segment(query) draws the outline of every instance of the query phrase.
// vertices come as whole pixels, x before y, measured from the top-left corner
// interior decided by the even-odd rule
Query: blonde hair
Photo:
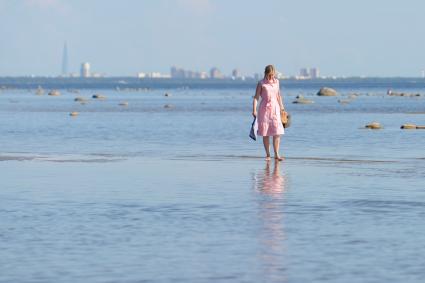
[[[273,65],[267,65],[265,68],[264,74],[264,78],[267,79],[268,75],[272,73],[276,74],[274,73],[276,73],[275,68]]]

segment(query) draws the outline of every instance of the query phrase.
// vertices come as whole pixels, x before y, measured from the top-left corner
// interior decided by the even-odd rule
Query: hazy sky
[[[266,64],[272,63],[285,74],[295,74],[302,66],[318,66],[324,75],[411,76],[418,76],[425,67],[425,1],[421,0],[236,0],[0,0],[0,76],[13,75],[60,75],[63,45],[66,40],[68,45],[70,71],[77,72],[82,61],[91,62],[92,70],[110,75],[134,75],[139,71],[168,73],[172,64],[188,69],[208,71],[212,66],[216,66],[226,73],[237,67],[245,74],[261,72]]]

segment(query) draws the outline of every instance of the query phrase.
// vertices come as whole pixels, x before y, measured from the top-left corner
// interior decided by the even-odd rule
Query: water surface
[[[421,282],[423,277],[425,229],[419,224],[425,215],[424,191],[425,153],[423,146],[425,131],[403,131],[398,127],[407,122],[425,125],[424,104],[425,98],[387,97],[384,90],[352,89],[341,92],[345,98],[355,90],[362,95],[347,105],[338,104],[338,98],[317,98],[307,89],[287,90],[286,102],[294,121],[281,142],[287,160],[279,164],[264,161],[261,143],[249,140],[251,93],[244,90],[155,90],[140,92],[102,91],[108,98],[102,102],[90,99],[93,91],[83,91],[79,94],[63,92],[61,97],[36,96],[27,92],[4,92],[0,94],[0,169],[2,176],[0,195],[0,282]],[[299,93],[315,100],[313,105],[296,105],[290,103]],[[377,131],[363,130],[364,124],[376,120],[384,124],[384,129]],[[75,95],[90,98],[85,106],[72,101]],[[69,111],[80,111],[79,117],[69,117]],[[120,101],[128,101],[128,107],[118,106]]]

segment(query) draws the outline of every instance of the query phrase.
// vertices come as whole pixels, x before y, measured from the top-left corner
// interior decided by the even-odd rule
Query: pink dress
[[[258,136],[269,136],[284,135],[284,129],[281,121],[279,101],[280,91],[279,80],[269,81],[264,79],[259,82],[261,86],[261,93],[260,91],[261,100],[259,108],[257,117],[258,121]]]

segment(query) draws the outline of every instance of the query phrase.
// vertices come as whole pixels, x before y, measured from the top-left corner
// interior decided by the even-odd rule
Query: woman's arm
[[[260,97],[261,91],[261,85],[262,84],[258,83],[256,88],[256,92],[253,100],[253,109],[252,114],[255,118],[257,115],[257,104]]]

